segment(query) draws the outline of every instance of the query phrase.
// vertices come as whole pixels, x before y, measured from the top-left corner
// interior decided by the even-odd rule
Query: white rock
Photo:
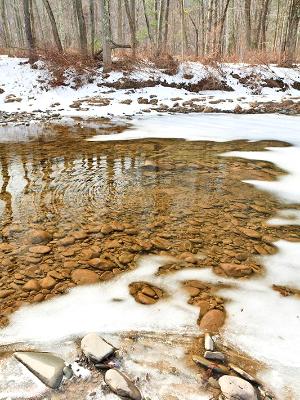
[[[140,391],[136,387],[130,380],[126,375],[115,369],[111,369],[105,372],[105,381],[112,391],[118,395],[122,397],[128,398],[134,400],[141,400],[142,398]]]
[[[65,366],[64,360],[50,353],[36,352],[15,352],[14,354],[15,358],[19,361],[25,366],[38,378],[46,385],[50,387],[55,389],[59,387],[63,378],[63,370]]]
[[[108,357],[112,354],[113,354],[115,350],[114,347],[109,344],[103,339],[101,337],[94,333],[89,333],[91,334],[88,334],[82,339],[81,344],[81,348],[86,357],[90,357],[93,361],[100,362]]]
[[[238,377],[232,376],[222,376],[218,381],[220,385],[221,389],[223,395],[226,400],[257,400],[257,396],[255,390],[251,384],[247,381]]]
[[[212,338],[209,333],[205,333],[204,342],[204,344],[205,350],[209,351],[213,351],[214,349],[214,342]]]

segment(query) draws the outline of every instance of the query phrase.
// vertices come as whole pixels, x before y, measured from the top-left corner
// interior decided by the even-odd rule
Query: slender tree
[[[57,49],[61,52],[63,52],[63,48],[59,34],[55,18],[51,7],[48,0],[42,0],[45,8],[47,12],[51,25],[53,35]]]
[[[31,63],[35,62],[36,57],[35,50],[35,39],[33,34],[32,25],[32,10],[30,2],[30,0],[23,0],[24,20],[25,24],[25,28],[26,38],[28,43],[29,49],[29,62]]]
[[[74,0],[74,6],[77,19],[79,28],[79,32],[80,42],[81,53],[84,57],[88,55],[87,34],[85,18],[84,16],[82,4],[82,0]]]
[[[107,6],[108,6],[107,2],[104,0],[99,0],[100,9],[101,17],[101,32],[102,36],[103,56],[103,65],[104,71],[110,71],[112,62],[111,57],[111,39],[109,25],[109,15]]]

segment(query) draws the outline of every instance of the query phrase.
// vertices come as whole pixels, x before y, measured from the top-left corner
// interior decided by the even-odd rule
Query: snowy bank
[[[130,116],[143,112],[212,112],[217,111],[234,112],[266,112],[291,109],[294,114],[299,112],[298,108],[300,92],[300,73],[299,68],[292,69],[273,66],[252,66],[241,64],[225,64],[215,68],[194,62],[186,62],[180,65],[176,75],[170,75],[150,65],[143,65],[141,69],[128,72],[120,72],[114,71],[108,74],[103,74],[101,69],[97,70],[93,79],[88,81],[81,87],[76,89],[76,76],[70,71],[66,72],[65,86],[53,88],[49,85],[51,74],[42,62],[38,62],[34,70],[24,59],[0,57],[0,111],[9,113],[24,112],[39,114],[75,115],[88,117],[115,116]],[[280,108],[273,106],[283,102],[284,106]]]

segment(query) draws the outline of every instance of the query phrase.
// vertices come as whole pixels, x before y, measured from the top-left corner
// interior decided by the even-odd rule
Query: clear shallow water
[[[50,134],[26,143],[1,143],[0,148],[2,170],[2,210],[3,244],[11,246],[1,253],[4,270],[0,289],[12,291],[1,303],[3,314],[7,316],[22,304],[35,302],[37,293],[47,300],[75,286],[71,273],[78,268],[92,269],[103,281],[114,277],[113,282],[91,288],[78,288],[66,297],[21,310],[13,316],[11,325],[2,332],[2,343],[21,341],[43,342],[44,338],[56,340],[94,330],[111,333],[118,320],[118,331],[131,329],[162,331],[197,330],[196,322],[199,308],[186,304],[188,299],[178,286],[182,280],[197,279],[206,282],[220,282],[233,283],[238,288],[222,291],[228,316],[225,335],[229,342],[270,365],[271,376],[264,379],[283,396],[287,396],[288,388],[296,385],[298,349],[294,347],[299,299],[283,298],[271,289],[272,283],[296,286],[293,282],[297,269],[297,242],[290,249],[285,242],[278,244],[281,252],[271,256],[276,250],[274,244],[278,239],[299,240],[299,229],[298,225],[268,226],[266,220],[291,207],[266,193],[270,184],[278,188],[279,183],[274,179],[283,172],[268,163],[220,156],[225,153],[240,157],[245,155],[239,151],[260,151],[249,158],[268,159],[269,152],[263,153],[264,147],[276,146],[271,160],[284,168],[284,157],[288,159],[295,148],[278,141],[286,121],[278,120],[280,133],[267,116],[261,132],[257,123],[253,139],[264,139],[268,128],[268,141],[253,143],[237,140],[245,137],[245,132],[231,134],[236,118],[224,120],[224,140],[236,138],[234,142],[222,143],[152,138],[128,142],[90,142],[85,140],[98,134],[93,128],[82,128],[51,127]],[[164,275],[157,281],[154,274],[160,264],[150,260],[131,273],[125,272],[135,267],[140,257],[150,254],[178,256],[185,252],[202,255],[202,262],[193,270],[194,265],[175,264],[177,274]],[[268,255],[265,261],[266,278],[257,277],[248,281],[234,281],[223,276],[218,265],[223,262],[241,262],[258,267],[262,266],[257,245],[263,247]],[[135,302],[126,289],[131,280],[151,282],[166,290],[171,296],[153,306],[142,306]],[[175,135],[174,126],[186,135],[193,130],[193,138],[201,139],[201,134],[214,126],[204,120],[163,117],[161,124],[162,130]],[[28,234],[32,228],[45,229],[54,236],[49,245],[51,251],[45,255],[33,258],[29,251]],[[115,264],[110,274],[89,264],[82,252],[97,245],[101,256],[107,259],[113,258]],[[24,292],[23,287],[29,279],[40,280],[54,271],[61,275],[52,288]],[[118,221],[123,224],[123,228],[103,235],[97,227]],[[260,233],[260,238],[253,239],[241,234],[238,227],[248,227]],[[102,127],[100,139],[108,139],[111,130],[117,139],[116,129],[109,124]],[[292,193],[291,187],[297,180],[294,165],[289,164],[290,180],[286,193]],[[284,140],[295,144],[295,129],[287,124]],[[104,322],[93,319],[97,302],[103,307]],[[288,262],[291,269],[272,274],[272,266]],[[74,234],[78,238],[66,249],[59,241]],[[127,265],[120,265],[119,258],[128,253],[135,256]],[[167,240],[162,249],[152,244],[158,239]],[[256,180],[269,181],[261,185],[264,192],[255,188]],[[265,303],[265,310],[255,318],[254,311]],[[292,358],[284,357],[291,345],[294,350]],[[117,306],[112,301],[114,296],[125,301]],[[299,208],[296,199],[286,196],[295,208]],[[286,368],[292,365],[295,373],[287,375]],[[167,271],[174,271],[174,264],[169,264]],[[267,319],[269,324],[267,331],[262,325]],[[33,336],[30,332],[33,326],[38,326]],[[267,318],[276,309],[275,318]],[[218,135],[222,134],[219,119]],[[118,310],[125,318],[118,319]],[[278,315],[281,320],[279,337]],[[253,138],[248,131],[247,139]],[[242,182],[251,180],[252,185]],[[46,319],[41,325],[41,316]],[[278,352],[271,354],[277,346]]]

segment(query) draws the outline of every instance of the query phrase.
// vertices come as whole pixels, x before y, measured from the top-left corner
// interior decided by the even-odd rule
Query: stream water
[[[260,120],[235,119],[231,116],[211,117],[207,120],[178,116],[137,122],[136,128],[103,120],[85,122],[76,119],[72,124],[5,128],[0,130],[0,261],[1,265],[0,290],[1,323],[0,340],[3,349],[1,365],[4,377],[0,386],[0,399],[33,397],[44,393],[48,398],[83,398],[96,390],[94,397],[103,396],[94,379],[88,380],[80,393],[72,385],[58,394],[45,394],[45,388],[30,380],[10,357],[11,348],[25,348],[54,349],[68,357],[76,351],[75,343],[68,342],[90,331],[100,331],[124,346],[125,361],[123,366],[136,375],[140,375],[143,390],[152,399],[208,399],[203,383],[198,383],[197,372],[189,363],[188,355],[196,337],[200,334],[199,319],[210,309],[220,309],[227,317],[222,333],[222,343],[242,354],[246,353],[259,361],[245,364],[259,375],[280,399],[299,399],[300,348],[297,339],[300,329],[299,276],[300,206],[297,195],[300,186],[299,175],[295,162],[299,155],[297,118],[279,117],[275,123],[267,117]],[[226,272],[224,264],[244,265],[248,267],[246,276]],[[159,356],[164,351],[171,354],[163,366]],[[155,297],[145,297],[145,287],[155,292]]]

